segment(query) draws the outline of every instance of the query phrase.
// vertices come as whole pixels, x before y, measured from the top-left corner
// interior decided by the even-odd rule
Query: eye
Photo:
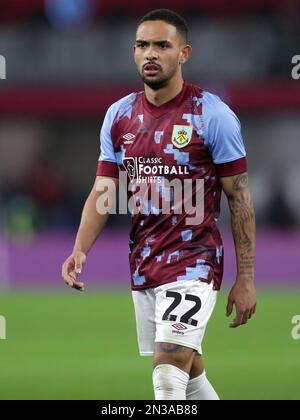
[[[160,46],[163,50],[164,49],[168,48],[168,44],[166,43],[161,43]]]

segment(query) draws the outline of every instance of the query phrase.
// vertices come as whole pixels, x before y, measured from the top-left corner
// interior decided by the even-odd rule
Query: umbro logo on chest
[[[124,145],[125,144],[129,144],[133,143],[134,138],[136,137],[135,135],[131,133],[128,133],[122,136],[122,138],[125,139]]]

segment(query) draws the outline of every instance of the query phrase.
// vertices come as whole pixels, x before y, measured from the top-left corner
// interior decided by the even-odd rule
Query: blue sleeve
[[[105,161],[117,163],[112,140],[111,135],[111,129],[113,122],[115,118],[116,112],[114,105],[112,105],[108,110],[104,119],[100,135],[100,150],[101,150],[100,154],[99,161]]]
[[[132,93],[112,104],[108,110],[104,119],[100,136],[100,145],[101,151],[98,164],[97,175],[118,178],[119,172],[118,160],[120,165],[122,161],[122,156],[118,158],[119,152],[115,153],[111,130],[114,123],[118,122],[122,118],[126,117],[131,118],[132,112],[133,104],[137,95],[136,93]]]
[[[203,98],[203,111],[204,133],[205,143],[211,152],[213,161],[216,164],[221,164],[234,161],[245,157],[246,153],[242,136],[240,121],[232,110],[218,97],[205,91]]]

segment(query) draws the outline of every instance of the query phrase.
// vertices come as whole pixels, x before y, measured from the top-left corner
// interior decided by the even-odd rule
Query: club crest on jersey
[[[172,143],[178,148],[182,148],[188,145],[192,138],[193,127],[192,126],[184,125],[174,125],[173,128],[172,139]]]

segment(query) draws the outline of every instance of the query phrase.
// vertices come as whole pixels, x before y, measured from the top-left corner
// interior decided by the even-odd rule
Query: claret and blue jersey
[[[174,99],[159,107],[152,105],[147,99],[144,92],[132,93],[113,104],[107,111],[101,131],[101,152],[98,166],[97,175],[119,178],[119,171],[126,171],[132,186],[129,197],[139,183],[147,186],[149,194],[142,196],[143,206],[149,211],[133,214],[130,238],[130,265],[133,290],[156,287],[171,282],[198,279],[209,283],[213,281],[215,289],[219,289],[222,281],[223,267],[223,246],[217,224],[220,208],[221,190],[220,177],[233,176],[247,171],[247,160],[239,120],[231,109],[218,97],[184,81],[183,89]],[[168,215],[163,213],[163,204],[156,206],[152,204],[150,191],[154,183],[161,200],[169,200],[171,196],[167,182],[176,179],[183,180],[204,180],[204,217],[202,223],[190,224],[186,221],[191,215],[184,211],[180,214],[174,211],[174,202]],[[191,191],[192,196],[196,195],[196,184]]]

